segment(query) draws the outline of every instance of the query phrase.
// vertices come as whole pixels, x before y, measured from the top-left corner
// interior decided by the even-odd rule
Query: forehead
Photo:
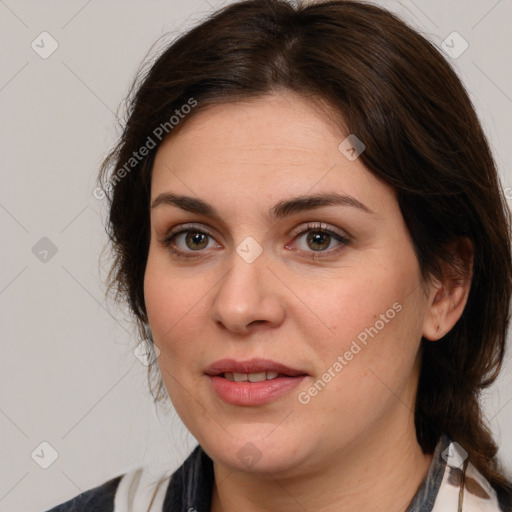
[[[338,148],[348,134],[326,109],[321,108],[320,104],[293,94],[277,94],[248,101],[211,106],[192,115],[176,133],[164,140],[155,157],[152,179],[152,198],[168,188],[201,196],[212,197],[213,190],[218,201],[224,198],[253,200],[255,195],[262,200],[267,197],[332,191],[358,196],[362,202],[381,202],[384,192],[389,193],[389,188],[366,169],[359,158],[351,162]]]
[[[271,156],[303,158],[310,152],[321,153],[324,148],[320,147],[338,141],[343,134],[333,125],[332,118],[325,109],[321,109],[317,101],[308,100],[292,93],[282,93],[269,95],[241,102],[212,105],[184,119],[182,126],[177,134],[166,139],[160,149],[172,149],[176,156],[184,157],[188,156],[201,157],[201,147],[207,146],[211,151],[209,155],[202,155],[211,159],[223,158],[228,153],[241,155],[258,153],[263,161]],[[197,150],[190,154],[191,149]]]

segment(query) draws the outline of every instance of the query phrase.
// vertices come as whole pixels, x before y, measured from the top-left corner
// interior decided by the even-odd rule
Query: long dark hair
[[[479,398],[482,389],[493,383],[502,365],[508,324],[512,279],[511,251],[509,234],[510,216],[489,146],[464,86],[435,46],[386,10],[362,2],[335,0],[295,6],[283,0],[248,0],[227,6],[170,44],[150,66],[143,68],[130,91],[125,129],[117,146],[104,161],[99,179],[109,199],[108,231],[115,258],[109,276],[109,289],[116,291],[115,296],[126,300],[141,328],[147,319],[142,288],[150,238],[149,193],[154,156],[164,135],[176,133],[187,120],[208,105],[257,97],[283,89],[325,102],[367,147],[360,157],[367,168],[395,189],[399,205],[411,237],[424,280],[442,277],[440,261],[446,261],[457,266],[448,249],[451,243],[466,237],[475,245],[472,283],[466,308],[457,324],[438,343],[422,339],[422,363],[415,413],[417,438],[424,451],[432,451],[443,431],[467,450],[470,460],[496,488],[507,485],[496,459],[497,447],[483,418]],[[143,145],[149,149],[143,159],[130,160]]]

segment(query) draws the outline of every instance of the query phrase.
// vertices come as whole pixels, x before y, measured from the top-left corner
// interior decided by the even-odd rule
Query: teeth
[[[278,372],[268,371],[269,372],[245,373],[240,373],[228,372],[224,373],[224,378],[230,381],[239,382],[261,382],[265,380],[270,380],[274,379],[278,377]]]
[[[248,380],[251,382],[260,382],[266,380],[266,372],[261,372],[257,373],[249,373],[248,376]]]

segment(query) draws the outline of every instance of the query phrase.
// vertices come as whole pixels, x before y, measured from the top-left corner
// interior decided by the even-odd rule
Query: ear
[[[448,248],[455,260],[455,264],[450,264],[444,261],[440,262],[443,275],[443,280],[433,279],[430,285],[429,302],[423,326],[423,338],[434,341],[440,339],[452,329],[463,313],[469,294],[473,272],[473,262],[474,252],[473,245],[468,238],[460,238],[450,244]]]

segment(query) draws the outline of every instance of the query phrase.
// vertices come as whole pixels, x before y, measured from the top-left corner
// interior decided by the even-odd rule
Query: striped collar
[[[211,498],[214,480],[213,462],[200,446],[197,446],[181,466],[171,475],[156,481],[154,475],[143,468],[122,475],[114,500],[114,512],[210,512]],[[500,508],[495,490],[467,459],[467,454],[459,445],[443,435],[436,446],[428,472],[406,512],[498,512],[506,509]]]
[[[197,446],[178,469],[172,474],[159,479],[145,466],[112,479],[100,486],[85,492],[65,503],[53,508],[50,512],[89,512],[93,510],[100,512],[210,512],[211,499],[214,480],[213,462],[199,445]],[[468,460],[467,454],[459,445],[443,435],[436,446],[429,470],[406,512],[497,512],[512,511],[512,498],[509,494],[502,496],[502,502],[507,501],[508,505],[502,504],[500,509],[496,492],[487,481]]]

